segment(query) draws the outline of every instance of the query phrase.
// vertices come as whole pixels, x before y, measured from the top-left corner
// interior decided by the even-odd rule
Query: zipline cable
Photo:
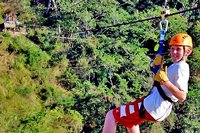
[[[138,20],[129,22],[125,23],[125,22],[118,24],[108,26],[102,27],[100,27],[100,29],[104,29],[114,27],[125,25],[132,24],[139,22],[141,22],[151,20],[158,19],[162,18],[162,16],[156,16],[158,17],[154,17]],[[178,14],[184,13],[190,11],[196,10],[200,8],[199,4],[197,7],[181,11],[169,14],[165,14],[164,18],[165,17],[166,19],[168,16],[172,16]],[[82,67],[84,66],[72,67],[73,68],[89,68],[104,67],[101,65],[96,65],[94,66],[88,66]],[[162,37],[165,37],[161,34],[160,42],[162,42],[164,38]],[[88,30],[84,30],[87,31],[94,31],[97,29],[90,29]],[[167,8],[167,1],[165,1],[165,8]],[[71,60],[68,62],[73,62],[76,60]],[[167,30],[167,26],[166,28],[163,30]],[[160,51],[159,53],[161,54]],[[162,54],[164,54],[163,52]]]
[[[167,5],[167,0],[165,0],[164,8],[165,7],[166,9]]]
[[[82,32],[96,31],[100,29],[107,29],[108,28],[121,26],[126,25],[132,24],[140,22],[148,21],[151,20],[158,19],[161,17],[159,16],[155,16],[157,17],[153,17],[139,20],[127,22],[123,22],[118,24],[111,25],[109,26],[99,27],[99,29],[91,29],[83,31]],[[199,4],[197,7],[188,9],[181,11],[165,15],[165,17],[167,17],[183,13],[199,9],[200,8]]]

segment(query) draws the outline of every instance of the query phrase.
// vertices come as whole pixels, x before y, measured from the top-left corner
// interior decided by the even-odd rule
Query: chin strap
[[[182,59],[178,62],[182,61],[185,61],[186,60],[188,55],[186,53],[186,46],[183,46],[183,51],[184,53]]]

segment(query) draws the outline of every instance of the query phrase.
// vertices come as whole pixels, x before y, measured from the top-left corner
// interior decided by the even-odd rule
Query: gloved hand
[[[158,66],[158,65],[161,66],[163,62],[164,58],[164,57],[159,54],[156,54],[156,56],[152,63],[151,62],[151,67]]]
[[[166,65],[164,72],[163,70],[159,70],[156,74],[154,78],[154,80],[160,82],[162,85],[164,81],[165,82],[170,80],[168,78],[167,75],[167,67]]]

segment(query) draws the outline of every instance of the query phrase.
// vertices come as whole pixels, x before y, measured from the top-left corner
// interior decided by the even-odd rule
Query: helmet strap
[[[183,48],[183,53],[184,51],[182,59],[179,61],[182,61],[187,60],[187,56],[188,56],[186,53],[186,49],[184,45]]]

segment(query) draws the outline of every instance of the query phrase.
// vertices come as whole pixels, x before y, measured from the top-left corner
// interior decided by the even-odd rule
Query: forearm
[[[167,82],[163,82],[163,84],[176,98],[181,102],[183,102],[186,98],[186,94],[187,96],[186,92],[185,92],[181,90],[169,81],[165,81]]]

